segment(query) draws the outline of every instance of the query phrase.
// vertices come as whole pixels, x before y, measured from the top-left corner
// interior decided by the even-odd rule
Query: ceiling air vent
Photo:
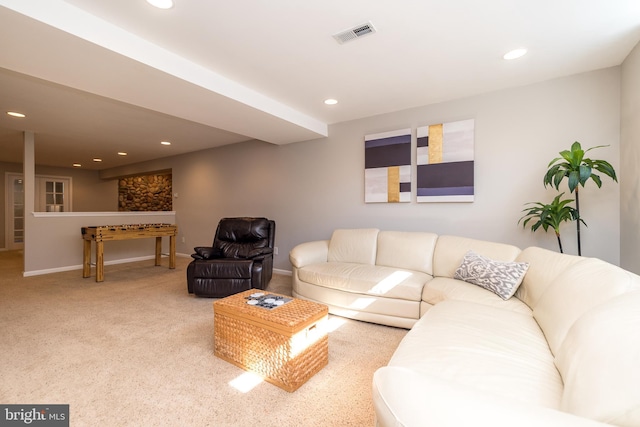
[[[333,35],[334,39],[340,44],[346,43],[347,42],[364,36],[376,32],[376,31],[371,22],[366,23],[347,30],[342,31]]]

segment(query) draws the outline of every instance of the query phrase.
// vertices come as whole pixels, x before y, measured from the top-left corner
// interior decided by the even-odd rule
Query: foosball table
[[[173,224],[137,224],[94,226],[82,227],[81,229],[84,246],[83,247],[83,278],[89,277],[91,273],[91,242],[95,240],[96,254],[96,282],[100,282],[104,281],[104,242],[109,241],[135,239],[156,237],[155,252],[155,266],[161,265],[162,247],[162,237],[169,236],[170,240],[169,263],[169,269],[175,269],[175,254],[176,246],[177,226]]]

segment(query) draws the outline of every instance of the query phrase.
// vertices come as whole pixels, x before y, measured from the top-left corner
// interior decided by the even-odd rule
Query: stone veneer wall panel
[[[172,173],[166,173],[164,174],[155,174],[132,176],[119,179],[118,194],[119,199],[118,206],[119,211],[172,211]]]

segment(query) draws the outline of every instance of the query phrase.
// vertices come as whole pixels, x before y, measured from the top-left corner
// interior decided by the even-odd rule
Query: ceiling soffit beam
[[[229,125],[221,121],[207,122],[201,118],[187,117],[183,118],[277,144],[283,144],[328,136],[328,125],[264,95],[171,52],[63,1],[57,0],[0,0],[0,5],[28,17],[118,54],[158,70],[182,81],[178,86],[193,85],[206,90],[206,94],[200,89],[200,96],[206,95],[218,98],[223,97],[229,108],[250,116],[239,121],[239,126]],[[35,72],[12,66],[13,70],[100,95],[117,99],[112,92],[103,93],[95,88],[73,84],[74,78],[69,78],[65,81],[57,81],[42,70]],[[281,132],[256,129],[252,132],[251,126],[246,127],[252,113],[256,116],[256,122],[264,125],[283,126],[293,134],[281,137]],[[151,106],[141,99],[136,100],[119,98],[118,100],[173,115],[181,116],[174,111],[168,111]],[[209,112],[206,116],[211,117],[216,115]]]

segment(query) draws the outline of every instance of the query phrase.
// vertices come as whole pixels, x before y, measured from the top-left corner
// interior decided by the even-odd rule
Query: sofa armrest
[[[379,368],[373,375],[373,398],[376,415],[376,426],[381,427],[423,427],[428,426],[451,427],[481,425],[490,425],[496,427],[541,427],[600,427],[608,425],[560,411],[507,399],[479,391],[453,382],[400,367],[387,367]]]
[[[324,262],[327,262],[328,256],[329,240],[325,240],[321,241],[315,241],[303,243],[298,245],[291,250],[289,256],[291,264],[296,268],[301,268],[307,265]]]

